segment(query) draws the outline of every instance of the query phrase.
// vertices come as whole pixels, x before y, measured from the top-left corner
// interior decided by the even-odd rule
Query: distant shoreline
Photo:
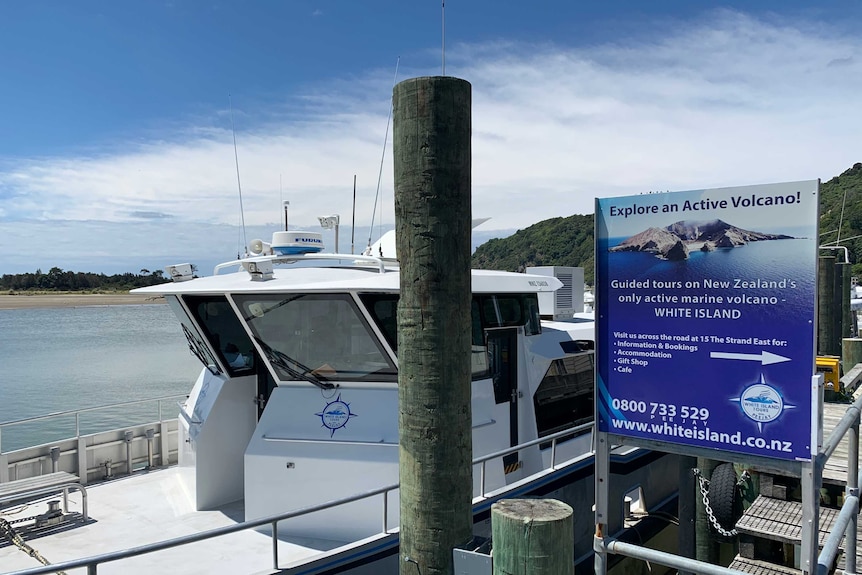
[[[75,307],[117,305],[165,304],[164,297],[147,294],[132,294],[126,293],[104,294],[22,294],[13,295],[0,295],[0,310],[21,309]]]

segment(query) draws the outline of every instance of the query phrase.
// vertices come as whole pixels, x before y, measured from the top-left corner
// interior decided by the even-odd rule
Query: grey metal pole
[[[147,456],[148,462],[147,469],[154,469],[154,436],[155,432],[153,428],[146,429],[147,451]]]
[[[801,547],[800,568],[804,575],[815,575],[817,568],[819,544],[818,538],[819,532],[819,522],[820,474],[818,461],[815,457],[811,462],[802,462],[801,473],[801,486],[802,504]]]
[[[859,458],[859,440],[860,418],[858,414],[855,422],[848,432],[848,454],[846,496],[859,496],[858,474]],[[853,513],[845,533],[846,548],[845,565],[845,573],[849,575],[855,575],[857,567],[856,561],[857,543],[858,513]]]
[[[127,470],[130,475],[133,470],[132,449],[133,431],[126,431],[124,434],[124,439],[126,446],[126,454]]]
[[[676,568],[682,571],[688,571],[704,575],[745,575],[740,571],[731,569],[714,564],[685,558],[669,553],[615,540],[608,540],[607,545],[608,552]]]
[[[55,473],[59,470],[60,448],[58,446],[54,446],[50,448],[50,455],[52,463],[52,472]]]
[[[596,443],[594,468],[595,472],[595,522],[594,549],[595,553],[594,562],[595,575],[607,575],[608,569],[608,560],[607,551],[603,543],[608,525],[610,470],[610,443],[609,434],[605,432],[600,432],[595,429]]]

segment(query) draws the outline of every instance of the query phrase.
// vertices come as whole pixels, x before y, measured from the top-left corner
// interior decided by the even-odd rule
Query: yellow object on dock
[[[824,389],[827,391],[841,391],[840,376],[840,358],[831,356],[818,356],[816,359],[816,372],[824,374]]]

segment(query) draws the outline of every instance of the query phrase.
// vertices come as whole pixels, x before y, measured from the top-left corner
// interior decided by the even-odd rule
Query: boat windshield
[[[279,381],[294,381],[307,378],[298,376],[298,372],[304,372],[318,381],[376,381],[397,382],[397,370],[361,315],[353,299],[347,294],[251,294],[233,296],[245,321],[266,354]],[[272,361],[273,357],[287,358],[285,361]]]

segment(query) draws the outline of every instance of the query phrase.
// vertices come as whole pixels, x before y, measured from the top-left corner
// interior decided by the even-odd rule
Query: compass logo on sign
[[[333,437],[335,431],[344,427],[352,416],[356,418],[357,414],[351,412],[349,404],[341,400],[340,393],[335,400],[326,404],[323,410],[315,415],[320,417],[322,422],[322,426],[331,431],[330,437]]]
[[[744,414],[758,425],[758,430],[762,432],[762,424],[774,421],[780,417],[786,409],[791,409],[796,406],[786,404],[778,390],[766,383],[762,374],[759,381],[745,388],[738,398],[731,398],[731,401],[738,402]]]

